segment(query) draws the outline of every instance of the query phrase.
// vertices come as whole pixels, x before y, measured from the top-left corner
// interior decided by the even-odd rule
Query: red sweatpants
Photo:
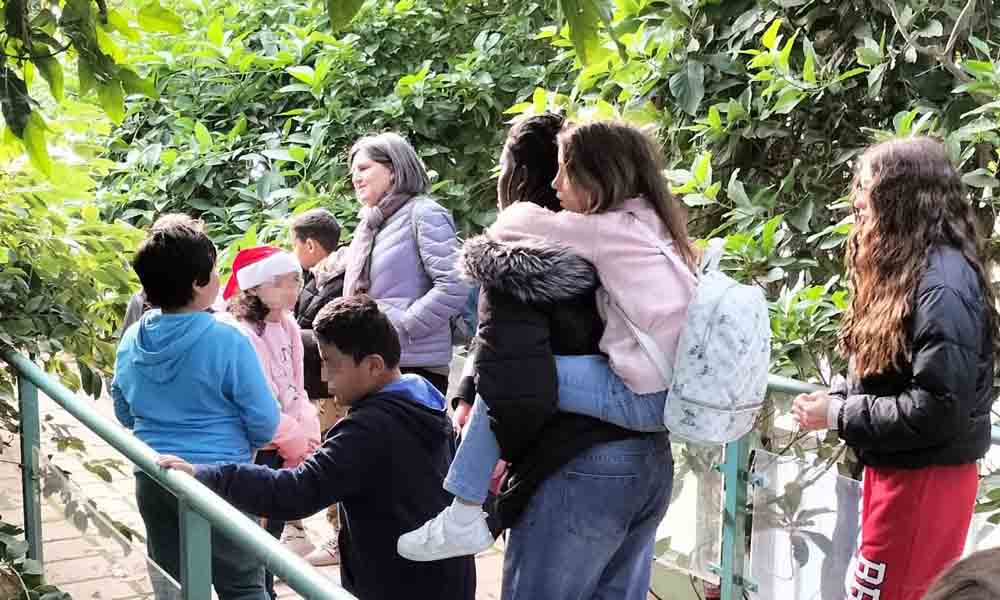
[[[920,600],[933,580],[962,554],[977,494],[978,468],[975,463],[957,466],[935,466],[914,470],[865,467],[864,473],[861,544],[848,577],[848,600]]]

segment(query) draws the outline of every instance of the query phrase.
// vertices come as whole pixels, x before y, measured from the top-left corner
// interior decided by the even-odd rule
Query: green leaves
[[[808,38],[803,38],[803,48],[804,62],[802,74],[804,81],[810,84],[814,84],[817,82],[816,73],[816,55],[814,47],[812,43]]]
[[[598,53],[602,45],[599,33],[601,25],[607,25],[610,21],[612,8],[609,1],[603,0],[559,0],[559,5],[577,55],[583,65],[587,65]]]
[[[204,124],[199,121],[194,125],[194,133],[200,149],[203,151],[208,151],[212,149],[213,143],[212,136]]]
[[[309,66],[295,66],[287,68],[287,72],[297,79],[310,86],[314,85],[316,78],[315,70]]]
[[[52,162],[49,154],[45,137],[46,125],[37,112],[33,112],[30,116],[23,131],[22,142],[32,164],[46,176],[51,176],[53,172]]]
[[[184,31],[183,22],[177,14],[170,10],[163,7],[158,0],[152,0],[141,8],[137,15],[140,26],[147,31],[173,34],[177,34]]]
[[[762,36],[761,41],[762,45],[769,50],[774,50],[777,46],[778,40],[778,36],[782,22],[782,19],[775,19]]]
[[[116,78],[105,82],[98,82],[97,85],[98,98],[102,107],[114,123],[119,124],[123,121],[125,117],[124,94],[120,80]]]
[[[883,57],[882,50],[876,42],[870,38],[865,38],[863,46],[856,49],[856,55],[859,63],[867,67],[873,67],[879,64],[883,61]]]
[[[48,84],[53,97],[59,102],[63,101],[64,95],[64,77],[62,65],[55,57],[41,57],[32,59],[41,74]]]
[[[207,37],[210,43],[216,46],[221,46],[224,41],[224,19],[223,15],[219,15],[213,19],[207,30]]]
[[[326,6],[332,29],[336,31],[348,25],[364,4],[364,0],[326,0]]]
[[[2,113],[5,121],[17,137],[22,138],[30,115],[32,111],[30,98],[24,80],[11,68],[0,68],[0,105],[2,105]]]
[[[696,115],[705,93],[704,86],[704,65],[696,60],[689,60],[680,71],[672,76],[669,81],[670,89],[682,110],[690,115]]]

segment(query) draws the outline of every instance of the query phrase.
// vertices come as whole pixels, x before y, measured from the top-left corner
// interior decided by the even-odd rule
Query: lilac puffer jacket
[[[385,222],[376,237],[372,256],[370,294],[377,302],[399,332],[402,349],[400,367],[436,367],[449,365],[452,356],[451,319],[460,312],[469,293],[469,287],[459,279],[456,267],[456,258],[459,246],[455,226],[449,211],[427,196],[416,196]]]

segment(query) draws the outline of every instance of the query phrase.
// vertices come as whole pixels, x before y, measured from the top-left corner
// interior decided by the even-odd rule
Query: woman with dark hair
[[[847,247],[847,268],[854,297],[841,325],[840,350],[851,361],[847,381],[837,389],[797,397],[793,409],[802,430],[833,428],[858,455],[864,470],[861,544],[848,583],[850,597],[919,600],[937,575],[962,553],[979,485],[977,462],[990,447],[990,414],[998,320],[996,303],[986,269],[972,211],[959,175],[940,142],[927,138],[893,140],[872,147],[863,154],[852,194],[856,222]]]
[[[641,359],[632,347],[623,354],[617,320],[605,312],[609,284],[618,285],[621,271],[595,256],[602,249],[615,249],[618,256],[647,245],[653,249],[640,269],[658,281],[656,288],[671,295],[653,294],[665,312],[685,306],[695,279],[684,257],[664,258],[642,228],[626,227],[634,216],[665,238],[668,227],[676,225],[678,254],[690,250],[685,226],[662,182],[653,142],[629,125],[599,123],[550,131],[546,145],[553,151],[556,197],[566,212],[553,212],[540,203],[521,202],[504,206],[512,191],[549,190],[545,195],[551,199],[553,184],[531,185],[535,165],[518,160],[522,124],[515,125],[503,154],[498,189],[502,212],[487,234],[465,244],[462,268],[488,291],[486,306],[494,307],[510,296],[562,313],[564,300],[558,296],[580,280],[596,286],[595,273],[605,287],[596,292],[589,317],[607,317],[607,329],[599,320],[587,351],[568,353],[554,347],[539,355],[543,372],[554,375],[534,396],[522,388],[538,384],[519,374],[531,372],[516,359],[505,366],[491,355],[505,352],[509,339],[526,337],[514,325],[503,328],[481,309],[480,346],[476,359],[480,397],[475,400],[467,432],[444,486],[457,497],[451,506],[418,530],[400,537],[399,553],[414,560],[433,560],[476,552],[491,542],[479,506],[485,497],[490,468],[498,456],[513,463],[515,471],[528,463],[516,450],[565,438],[539,428],[545,421],[524,422],[526,412],[565,410],[580,416],[601,419],[633,433],[570,453],[554,447],[554,473],[537,481],[537,490],[511,533],[505,566],[503,598],[645,598],[648,592],[655,531],[666,510],[672,482],[672,460],[663,421],[664,381],[647,377],[648,395],[632,394],[601,354],[606,349],[627,364]],[[604,149],[619,162],[598,159],[582,166],[602,170],[615,189],[599,187],[597,176],[585,182],[593,196],[587,199],[575,185],[585,180],[575,174],[568,185],[564,175],[566,149],[592,157]],[[539,251],[565,258],[572,269],[556,269],[539,259]],[[578,201],[602,202],[597,215],[591,213]],[[578,141],[594,127],[601,128],[595,140]],[[675,317],[666,316],[661,329],[668,330]],[[621,194],[616,200],[605,200],[604,194]],[[634,312],[636,318],[645,321],[646,313]],[[552,353],[587,355],[553,357]]]
[[[344,296],[366,293],[375,299],[397,329],[403,346],[401,364],[402,371],[422,375],[443,393],[447,393],[449,367],[452,356],[451,320],[460,312],[467,298],[469,288],[459,280],[455,265],[458,244],[455,226],[450,213],[428,196],[429,178],[422,162],[411,145],[396,133],[384,133],[359,139],[350,150],[352,181],[360,204],[360,222],[345,256]]]

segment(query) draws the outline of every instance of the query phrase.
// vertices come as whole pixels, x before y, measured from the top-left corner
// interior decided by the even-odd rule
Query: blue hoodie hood
[[[214,324],[215,318],[212,314],[205,312],[193,314],[163,314],[159,309],[145,313],[139,323],[133,348],[132,365],[143,377],[159,384],[166,384],[176,380],[193,347]]]
[[[157,310],[149,312],[126,331],[118,348],[115,375],[110,389],[119,421],[134,432],[137,437],[158,452],[178,455],[192,463],[247,462],[253,450],[271,442],[279,421],[278,406],[250,340],[234,325],[226,323],[209,313],[164,314]]]
[[[403,374],[399,379],[383,387],[379,392],[401,393],[409,397],[413,402],[436,411],[444,411],[446,403],[445,397],[428,381],[424,378],[414,374]]]

